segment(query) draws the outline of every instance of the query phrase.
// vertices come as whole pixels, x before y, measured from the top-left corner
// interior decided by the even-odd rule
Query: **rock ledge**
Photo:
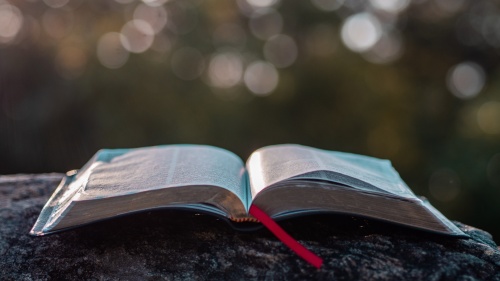
[[[159,280],[199,280],[282,279],[416,280],[500,280],[500,250],[487,232],[456,222],[463,231],[470,235],[471,239],[457,239],[430,234],[384,223],[346,216],[318,216],[296,219],[280,223],[284,228],[303,244],[324,259],[324,266],[318,271],[296,256],[265,229],[249,233],[236,232],[225,223],[213,217],[186,212],[172,211],[154,211],[128,216],[45,237],[30,237],[28,233],[43,206],[61,179],[62,174],[44,174],[40,175],[24,175],[0,176],[0,275],[2,280],[144,280],[148,279]]]

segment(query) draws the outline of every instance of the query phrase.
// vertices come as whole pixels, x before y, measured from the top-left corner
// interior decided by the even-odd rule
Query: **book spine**
[[[234,222],[240,223],[243,222],[251,222],[258,223],[259,221],[258,219],[251,217],[238,218],[230,217],[229,219]]]

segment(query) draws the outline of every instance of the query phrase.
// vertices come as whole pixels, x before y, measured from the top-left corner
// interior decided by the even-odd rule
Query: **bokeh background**
[[[291,1],[263,0],[122,0],[94,1],[72,0],[0,0],[0,174],[62,172],[80,167],[100,148],[134,147],[180,143],[197,143],[214,145],[233,151],[244,159],[261,146],[280,143],[297,143],[322,148],[370,155],[389,159],[416,193],[425,196],[448,217],[490,231],[498,242],[500,235],[500,165],[500,5],[498,1],[466,0],[325,0]]]

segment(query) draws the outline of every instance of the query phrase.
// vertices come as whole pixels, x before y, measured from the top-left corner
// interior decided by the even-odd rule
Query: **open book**
[[[171,145],[130,149],[102,149],[81,169],[66,176],[45,206],[30,233],[39,236],[130,213],[160,208],[171,208],[190,209],[215,215],[228,219],[236,225],[240,222],[257,221],[248,211],[253,204],[275,220],[315,213],[339,213],[356,215],[395,223],[437,233],[453,235],[465,235],[458,228],[427,202],[416,197],[387,160],[346,153],[322,150],[299,145],[286,144],[264,147],[252,153],[246,164],[234,154],[224,149],[203,145]]]

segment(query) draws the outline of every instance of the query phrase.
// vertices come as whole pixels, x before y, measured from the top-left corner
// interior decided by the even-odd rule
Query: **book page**
[[[246,178],[244,165],[241,159],[229,151],[214,147],[202,145],[167,145],[162,146],[120,150],[101,150],[95,158],[95,162],[86,182],[81,199],[91,199],[116,196],[163,188],[183,186],[203,185],[218,186],[233,191],[246,205]]]
[[[251,155],[247,163],[251,187],[252,199],[263,189],[278,182],[290,179],[312,179],[330,181],[369,191],[385,192],[405,197],[416,197],[401,179],[388,160],[384,160],[371,157],[346,153],[322,150],[298,145],[276,145],[259,149]]]
[[[367,183],[380,189],[398,196],[409,197],[416,197],[413,193],[400,177],[398,173],[393,167],[389,160],[382,159],[366,156],[348,153],[322,150],[316,149],[315,153],[318,161],[320,161],[324,169],[348,176],[351,180],[354,179],[361,181],[361,183],[353,183],[353,187],[357,187],[357,184],[364,186],[363,183]]]

